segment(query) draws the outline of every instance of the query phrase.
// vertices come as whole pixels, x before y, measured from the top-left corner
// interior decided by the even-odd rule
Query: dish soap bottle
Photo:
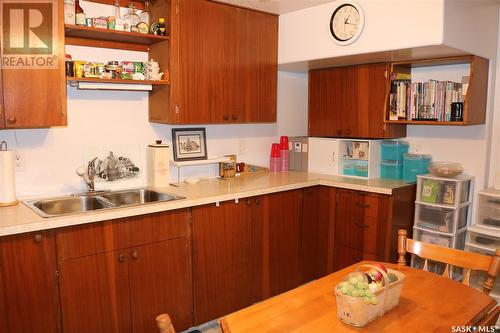
[[[86,15],[83,10],[79,3],[79,0],[76,0],[75,3],[75,17],[76,25],[86,26]]]
[[[131,27],[136,26],[140,21],[139,15],[137,15],[136,10],[136,9],[133,3],[130,3],[128,11],[125,15],[124,18],[128,26],[128,29],[126,30],[131,30]]]

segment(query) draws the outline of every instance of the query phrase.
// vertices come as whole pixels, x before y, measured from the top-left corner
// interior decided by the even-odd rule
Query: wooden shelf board
[[[89,78],[87,78],[67,77],[67,81],[72,82],[82,82],[103,83],[126,84],[152,85],[154,86],[161,85],[169,85],[170,83],[169,81],[163,80],[151,81],[153,80],[134,80],[112,79]]]
[[[123,7],[128,7],[129,4],[132,3],[134,4],[136,8],[142,10],[144,7],[144,0],[120,0],[120,6]],[[110,5],[114,5],[114,0],[88,0],[86,1],[92,2]]]
[[[220,157],[216,158],[211,158],[204,160],[183,161],[170,161],[170,165],[172,165],[178,167],[188,166],[201,165],[214,164],[222,162],[226,162],[230,161],[230,158],[226,157]]]
[[[384,122],[388,124],[400,124],[421,125],[442,125],[455,126],[459,126],[468,125],[463,121],[458,122],[444,121],[423,121],[403,120],[385,120]]]
[[[67,37],[80,38],[101,41],[107,41],[133,44],[146,45],[152,45],[158,43],[164,42],[169,40],[169,36],[159,36],[151,34],[144,34],[136,32],[130,32],[96,28],[83,26],[69,25],[65,25],[65,36]]]
[[[473,60],[474,56],[470,55],[466,55],[464,56],[447,57],[441,58],[436,58],[417,60],[399,61],[390,63],[393,66],[397,66],[406,65],[413,68],[418,67],[425,67],[438,66],[458,64],[470,64]]]

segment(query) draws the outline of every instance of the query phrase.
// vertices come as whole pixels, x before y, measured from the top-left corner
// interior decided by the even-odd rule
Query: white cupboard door
[[[339,158],[338,153],[338,147],[339,143],[337,139],[325,138],[316,138],[310,137],[309,140],[308,169],[309,172],[325,174],[332,175],[338,175]]]

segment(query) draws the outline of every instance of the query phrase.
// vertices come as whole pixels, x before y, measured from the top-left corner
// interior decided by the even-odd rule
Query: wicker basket
[[[335,288],[338,318],[347,324],[358,327],[364,326],[379,317],[399,304],[400,295],[402,290],[404,278],[404,274],[396,270],[388,269],[388,273],[393,273],[398,277],[398,281],[390,283],[387,274],[383,270],[376,266],[372,265],[359,265],[358,270],[363,267],[374,269],[381,273],[385,282],[383,288],[378,290],[374,294],[378,301],[376,305],[369,304],[365,304],[362,298],[345,295],[341,293],[337,286]]]

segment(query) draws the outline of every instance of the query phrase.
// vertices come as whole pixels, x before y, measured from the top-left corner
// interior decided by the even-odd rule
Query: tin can
[[[74,65],[73,61],[69,60],[67,60],[66,59],[65,64],[66,77],[73,77],[74,75]]]
[[[104,71],[105,73],[105,67],[103,63],[95,63],[95,74],[100,76]]]
[[[115,17],[113,16],[108,16],[107,19],[107,25],[108,29],[115,30],[116,22]]]
[[[84,67],[86,63],[85,61],[75,61],[73,62],[74,66],[74,76],[78,78],[79,78],[83,77],[84,73]]]
[[[87,27],[91,27],[93,26],[92,22],[92,18],[86,18],[86,25]]]
[[[134,73],[135,71],[135,63],[130,61],[124,61],[120,63],[122,64],[121,65],[124,73]]]
[[[137,73],[143,73],[144,71],[144,63],[142,62],[134,62],[134,72]]]

